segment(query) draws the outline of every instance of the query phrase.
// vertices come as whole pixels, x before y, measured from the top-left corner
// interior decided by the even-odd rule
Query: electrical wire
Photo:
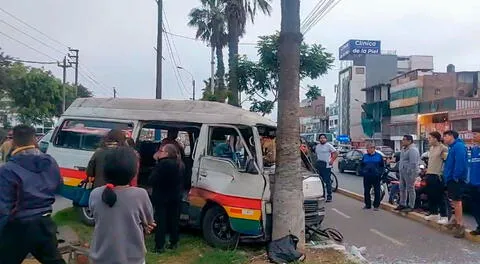
[[[40,40],[29,34],[14,26],[10,24],[2,19],[0,19],[0,22],[5,24],[10,27],[26,36],[40,43],[46,47],[51,49],[61,54],[65,54],[65,52],[58,49],[46,43],[41,40]]]
[[[169,35],[177,37],[186,39],[195,41],[202,42],[202,40],[187,36],[174,33],[168,31],[164,31],[164,33]],[[250,46],[254,46],[258,44],[256,43],[242,42],[238,44],[241,45]]]
[[[317,4],[315,6],[302,22],[301,25],[302,32],[304,28],[313,21],[314,16],[316,16],[319,11],[324,3],[327,1],[325,0],[319,0]]]
[[[17,62],[25,63],[40,64],[45,64],[43,65],[52,64],[56,64],[59,62],[55,61],[40,61],[24,60],[11,58],[7,58],[6,61]]]
[[[322,5],[321,9],[319,9],[311,19],[307,25],[304,25],[306,26],[302,28],[302,33],[306,33],[307,32],[314,26],[319,22],[318,18],[322,16],[324,13],[329,7],[329,6],[333,4],[335,0],[329,0],[323,5]]]
[[[0,6],[0,11],[2,11],[8,15],[21,23],[37,32],[50,40],[54,42],[63,46],[64,47],[68,48],[68,45],[66,45],[63,43],[53,38],[42,32],[36,28],[30,25],[24,21],[7,11],[1,7]]]
[[[329,0],[322,8],[318,14],[313,19],[309,24],[302,28],[302,30],[301,30],[304,35],[314,27],[320,21],[329,13],[330,13],[332,9],[336,7],[342,0],[337,0],[335,3],[335,0]]]
[[[37,49],[32,47],[27,44],[12,37],[0,31],[0,34],[22,45],[34,51],[47,57],[51,59],[56,60],[55,58]]]
[[[170,45],[169,39],[167,34],[164,34],[167,41],[167,48],[169,57],[172,64],[173,69],[177,84],[182,95],[182,97],[185,97],[184,89],[185,89],[181,84],[181,79],[179,76],[179,72],[177,67],[178,67],[175,61],[175,58],[174,58],[172,49]]]

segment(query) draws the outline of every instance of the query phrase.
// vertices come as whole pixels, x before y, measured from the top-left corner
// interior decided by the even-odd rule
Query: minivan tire
[[[238,241],[240,234],[231,229],[229,217],[226,213],[220,206],[214,206],[207,209],[202,221],[202,229],[203,235],[205,240],[210,246],[225,249],[233,249],[236,245]],[[224,236],[223,238],[218,236],[219,231],[222,231]]]
[[[95,225],[95,221],[91,212],[88,207],[79,207],[77,206],[76,208],[79,214],[81,222],[88,226],[93,226]]]

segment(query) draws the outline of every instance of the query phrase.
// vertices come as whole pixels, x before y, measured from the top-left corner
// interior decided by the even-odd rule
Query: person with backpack
[[[93,190],[91,193],[89,201],[89,207],[92,212],[95,222],[95,227],[89,253],[91,263],[98,264],[122,263],[137,264],[144,264],[146,251],[144,235],[150,233],[156,226],[153,215],[153,208],[146,190],[141,188],[130,186],[129,184],[137,173],[138,156],[131,147],[122,146],[105,150],[104,157],[104,177],[106,184]]]
[[[13,135],[11,156],[7,163],[0,168],[0,264],[21,264],[30,252],[41,263],[61,264],[65,263],[57,248],[58,244],[56,235],[57,227],[51,217],[56,194],[63,183],[58,165],[52,157],[41,152],[36,146],[35,128],[25,125],[18,125],[13,130]]]

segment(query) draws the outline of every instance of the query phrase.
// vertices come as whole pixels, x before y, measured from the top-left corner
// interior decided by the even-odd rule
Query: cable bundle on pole
[[[337,5],[343,0],[319,0],[319,1],[316,5],[301,24],[301,31],[304,35],[309,31],[322,19]]]

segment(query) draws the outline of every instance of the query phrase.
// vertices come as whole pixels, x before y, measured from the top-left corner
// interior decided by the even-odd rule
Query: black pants
[[[480,186],[471,186],[472,208],[472,213],[476,221],[477,225],[477,230],[480,230]]]
[[[325,163],[317,161],[316,163],[316,167],[317,171],[322,178],[325,184],[327,195],[327,199],[332,199],[332,187],[331,172],[331,168],[327,168]]]
[[[155,218],[157,225],[155,233],[155,243],[157,249],[163,249],[165,246],[165,238],[167,233],[169,234],[170,244],[175,245],[179,242],[179,226],[181,206],[181,199],[178,200],[165,202],[155,203]]]
[[[441,217],[447,217],[447,201],[445,201],[444,189],[444,185],[439,175],[435,174],[426,174],[426,189],[425,191],[428,197],[428,201],[429,211],[432,214],[436,214],[440,213]]]
[[[364,197],[365,205],[367,208],[371,208],[372,204],[370,192],[372,187],[373,189],[374,187],[374,200],[373,205],[376,209],[380,206],[381,192],[381,184],[380,177],[378,176],[364,176],[363,178],[364,190]]]
[[[24,221],[17,221],[11,222],[6,225],[0,238],[0,264],[21,264],[26,257],[30,253],[40,262],[43,264],[64,264],[65,262],[57,249],[58,243],[56,235],[57,228],[52,219],[49,217],[40,217],[32,220]]]

